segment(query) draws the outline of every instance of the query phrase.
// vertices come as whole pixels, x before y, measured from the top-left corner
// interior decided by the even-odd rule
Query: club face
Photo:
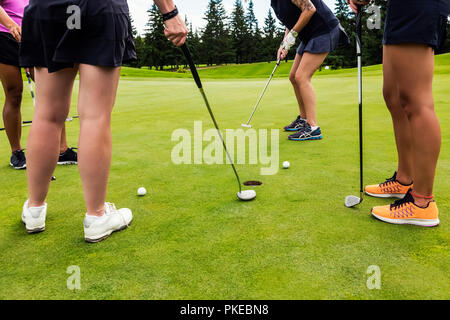
[[[240,126],[247,128],[252,128],[252,126],[247,124],[243,124]]]
[[[244,190],[242,191],[237,193],[237,197],[242,201],[250,201],[255,199],[256,197],[256,192],[253,190]]]
[[[358,205],[362,202],[361,198],[354,196],[350,195],[352,196],[347,196],[345,199],[345,206],[349,208],[350,208],[354,207]]]

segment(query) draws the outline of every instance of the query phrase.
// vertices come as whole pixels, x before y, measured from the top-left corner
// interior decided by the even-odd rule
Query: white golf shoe
[[[126,228],[131,224],[132,218],[132,214],[131,210],[127,208],[117,209],[114,204],[110,203],[105,203],[105,212],[103,216],[99,217],[95,216],[91,216],[86,214],[84,221],[84,225],[85,241],[87,242],[94,243],[99,242],[105,239],[113,233],[113,232],[120,231]]]
[[[41,207],[28,207],[28,199],[23,206],[22,218],[22,222],[25,224],[27,232],[31,234],[33,233],[37,233],[41,232],[45,230],[45,224],[47,209],[47,204]]]

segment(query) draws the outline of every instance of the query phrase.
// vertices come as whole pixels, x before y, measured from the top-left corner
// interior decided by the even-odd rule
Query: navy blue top
[[[306,42],[310,40],[311,38],[331,32],[339,23],[339,21],[325,3],[321,0],[310,0],[316,8],[316,11],[309,22],[299,34],[300,41]],[[290,30],[293,28],[298,21],[302,12],[300,8],[293,4],[291,0],[271,0],[271,5],[278,19]]]

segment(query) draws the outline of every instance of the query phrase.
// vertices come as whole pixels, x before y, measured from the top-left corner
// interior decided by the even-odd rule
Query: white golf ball
[[[289,161],[285,161],[284,163],[283,161],[283,167],[284,169],[288,169],[290,166],[290,165]]]
[[[141,196],[145,196],[147,192],[147,191],[144,187],[140,187],[137,192],[138,195]]]

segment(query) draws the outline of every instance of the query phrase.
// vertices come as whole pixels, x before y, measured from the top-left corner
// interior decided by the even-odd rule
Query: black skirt
[[[0,32],[0,63],[8,65],[20,67],[19,58],[19,44],[15,38],[9,33],[5,32]]]
[[[406,4],[404,0],[389,0],[387,6],[387,12],[383,44],[389,44],[416,43],[428,45],[436,51],[443,47],[446,38],[448,7],[448,0],[409,0]]]
[[[22,30],[22,40],[20,48],[20,65],[26,67],[47,67],[50,73],[66,68],[72,68],[77,63],[109,67],[117,67],[136,58],[128,6],[126,0],[103,0],[99,1],[79,0],[30,0],[29,4],[25,9]]]

